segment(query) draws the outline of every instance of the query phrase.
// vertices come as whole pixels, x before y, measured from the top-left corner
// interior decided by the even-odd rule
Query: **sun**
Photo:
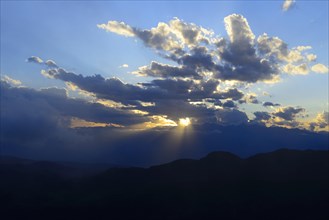
[[[180,118],[179,120],[179,124],[180,126],[184,126],[185,127],[190,125],[191,123],[190,119],[187,117],[185,118]]]

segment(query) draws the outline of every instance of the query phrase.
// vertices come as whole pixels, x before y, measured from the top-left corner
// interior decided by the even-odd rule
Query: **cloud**
[[[27,58],[27,62],[31,63],[35,63],[45,65],[45,66],[50,68],[54,68],[58,67],[56,63],[52,60],[48,60],[44,62],[40,57],[34,56],[30,56],[32,57]]]
[[[145,112],[151,115],[166,115],[170,119],[177,120],[182,117],[192,117],[201,123],[215,117],[217,110],[209,107],[204,103],[201,105],[197,105],[193,102],[202,102],[206,99],[230,99],[236,101],[240,100],[244,95],[240,90],[233,88],[222,90],[217,90],[220,81],[214,79],[210,79],[205,81],[172,77],[168,75],[163,75],[163,79],[159,78],[155,79],[148,83],[141,83],[136,85],[124,83],[116,78],[112,78],[106,79],[99,75],[89,76],[85,77],[65,70],[61,68],[52,68],[54,69],[43,70],[42,74],[48,77],[63,80],[64,82],[72,84],[82,90],[90,93],[99,99],[103,99],[121,103],[124,105],[130,105],[129,109],[134,111]],[[152,106],[145,106],[140,103],[152,102]],[[168,73],[168,66],[155,68],[164,68]],[[178,105],[180,108],[175,110]]]
[[[156,27],[145,29],[131,26],[123,22],[115,21],[97,25],[100,28],[123,36],[137,38],[147,47],[152,48],[161,57],[168,60],[170,64],[153,61],[148,65],[141,66],[131,73],[152,78],[140,83],[133,84],[124,82],[118,78],[105,78],[99,74],[87,76],[65,70],[52,61],[53,65],[48,65],[41,73],[46,77],[64,81],[69,87],[89,95],[96,102],[112,107],[123,112],[134,113],[149,119],[153,117],[162,117],[177,123],[179,118],[190,117],[195,123],[204,123],[218,119],[224,124],[237,123],[231,115],[235,115],[243,121],[248,121],[248,118],[244,112],[240,111],[238,103],[255,104],[261,104],[256,95],[247,89],[257,82],[272,83],[277,83],[282,73],[297,74],[308,74],[310,62],[316,60],[316,55],[308,52],[313,48],[309,46],[298,46],[291,48],[282,39],[264,34],[257,37],[253,32],[246,18],[238,14],[231,14],[224,18],[224,24],[228,37],[218,37],[212,30],[175,18],[166,23],[160,21]],[[291,109],[283,107],[270,114],[274,116],[268,120],[271,125],[279,126],[284,125],[299,126],[295,118],[303,116],[302,112],[295,112]],[[276,107],[280,104],[264,102],[263,107]],[[82,120],[103,123],[116,123],[91,120],[83,117],[74,116]],[[153,103],[148,105],[142,103]]]
[[[240,104],[244,103],[259,104],[259,102],[257,98],[257,95],[253,93],[249,94],[247,94],[243,97],[245,98],[240,100],[239,101]]]
[[[262,125],[268,127],[277,127],[290,128],[288,129],[295,128],[305,130],[305,129],[312,130],[308,127],[310,127],[309,123],[306,123],[305,120],[300,120],[300,117],[304,119],[308,117],[308,114],[306,114],[306,110],[304,108],[298,107],[284,106],[286,107],[280,107],[276,109],[272,112],[262,111],[257,111],[253,113],[255,117],[251,120],[251,124],[257,124]],[[271,107],[280,106],[280,104],[275,104],[271,102],[266,102],[262,104],[265,107]]]
[[[67,123],[65,119],[47,103],[44,102],[48,99],[42,99],[39,95],[43,96],[41,92],[36,96],[33,90],[25,88],[12,87],[2,80],[0,86],[1,92],[1,103],[6,103],[0,106],[1,110],[1,131],[5,138],[15,138],[21,140],[32,141],[42,136],[46,137],[50,133],[56,130],[58,127]]]
[[[128,68],[130,66],[127,64],[122,64],[122,65],[118,67],[120,68]]]
[[[135,101],[137,100],[142,101],[149,102],[153,101],[157,99],[169,98],[173,95],[168,91],[163,90],[156,87],[148,87],[129,84],[124,83],[117,78],[113,78],[105,79],[100,75],[88,76],[84,77],[84,76],[69,72],[61,68],[45,70],[42,73],[42,74],[50,77],[72,83],[78,87],[82,90],[93,93],[99,98],[103,99],[107,99],[120,102],[127,104],[131,101]]]
[[[300,114],[301,113],[305,112],[305,110],[304,108],[286,107],[280,107],[282,108],[278,108],[273,114],[273,115],[285,120],[290,121],[291,121],[295,120],[296,116]]]
[[[236,104],[231,100],[229,100],[225,102],[222,104],[222,107],[227,108],[235,108],[236,106]]]
[[[70,123],[70,128],[76,128],[89,127],[87,128],[94,127],[109,127],[114,125],[110,123],[103,123],[87,121],[85,120],[73,117],[72,116]],[[113,124],[116,125],[118,127],[122,127],[124,126]]]
[[[315,131],[325,131],[329,132],[329,113],[328,111],[325,111],[318,113],[314,119],[308,124],[310,130]]]
[[[2,75],[4,76],[1,76],[1,80],[9,84],[14,86],[18,86],[22,84],[23,83],[19,80],[14,79],[6,75]]]
[[[62,126],[52,127],[53,123],[42,123],[42,115],[34,114],[34,119],[16,117],[16,121],[0,120],[1,125],[7,130],[1,129],[0,141],[2,153],[6,155],[14,155],[36,159],[62,161],[104,162],[128,166],[148,166],[172,161],[181,158],[199,158],[210,152],[217,151],[228,151],[244,157],[257,153],[271,151],[280,148],[303,149],[328,149],[328,134],[316,134],[311,132],[281,128],[267,128],[259,124],[248,124],[243,113],[233,112],[227,109],[220,112],[220,116],[225,118],[225,114],[235,119],[240,114],[240,120],[234,120],[240,124],[229,125],[231,124],[217,123],[215,117],[211,123],[199,124],[194,124],[184,129],[174,126],[174,122],[162,117],[155,117],[143,124],[146,130],[109,127],[92,127],[66,128]],[[155,125],[164,123],[173,124],[164,130]],[[11,136],[8,129],[12,131]],[[66,123],[70,124],[70,119]]]
[[[101,24],[97,25],[98,28],[121,35],[128,37],[131,37],[135,36],[133,29],[128,25],[123,22],[111,21],[110,21],[106,24]]]
[[[263,105],[265,107],[273,107],[280,106],[280,104],[276,103],[268,102],[264,102]]]
[[[283,67],[283,71],[289,74],[298,75],[307,75],[309,73],[308,66],[304,63],[305,64],[296,65],[288,64]]]
[[[322,64],[318,63],[318,64],[313,65],[311,68],[312,71],[318,73],[328,73],[328,67]]]
[[[320,113],[316,116],[316,119],[317,123],[322,124],[322,126],[328,126],[329,122],[329,113],[328,111],[324,111]]]
[[[329,112],[325,111],[318,113],[314,119],[309,122],[308,122],[306,126],[312,131],[324,131],[329,132]]]
[[[169,22],[171,28],[176,35],[176,36],[180,38],[180,40],[184,42],[183,43],[189,47],[195,46],[199,44],[201,42],[205,43],[209,43],[209,36],[213,36],[213,32],[212,30],[208,30],[199,26],[198,26],[193,23],[187,23],[183,21],[178,18],[175,18]]]
[[[12,87],[4,81],[1,81],[1,100],[5,101],[6,105],[1,105],[1,116],[3,121],[14,120],[22,120],[23,125],[24,120],[31,121],[35,120],[36,121],[28,126],[39,126],[38,121],[48,122],[46,124],[52,123],[52,127],[62,126],[67,127],[68,119],[73,118],[79,118],[88,121],[98,123],[110,123],[126,125],[130,125],[143,122],[149,120],[141,115],[137,115],[132,112],[110,107],[80,99],[68,98],[66,89],[50,88],[46,88],[37,90],[21,87]],[[24,109],[20,107],[24,105]]]
[[[164,64],[158,63],[154,61],[153,61],[150,66],[145,66],[139,67],[139,69],[132,73],[142,76],[163,77],[167,78],[168,77],[187,77],[202,78],[198,74],[193,68],[189,68],[186,66],[178,66],[180,67]]]
[[[264,33],[257,38],[257,45],[259,53],[265,58],[273,61],[286,63],[289,64],[297,64],[306,63],[306,64],[316,59],[316,55],[314,54],[309,54],[304,51],[310,50],[313,48],[310,46],[299,46],[289,49],[287,44],[283,40],[278,37],[271,37]]]
[[[316,55],[305,52],[313,48],[309,46],[298,46],[290,49],[286,43],[278,37],[272,37],[265,34],[261,35],[256,38],[246,18],[238,14],[232,14],[224,18],[224,22],[228,38],[220,37],[216,36],[212,30],[204,28],[193,23],[188,23],[178,18],[174,18],[167,23],[163,22],[159,22],[157,26],[150,29],[141,29],[136,27],[132,27],[122,22],[114,21],[110,21],[106,24],[100,24],[98,27],[121,35],[135,37],[141,40],[145,46],[155,49],[158,54],[163,57],[177,63],[177,66],[153,62],[149,65],[140,67],[134,73],[142,76],[161,77],[180,77],[209,78],[209,77],[223,81],[237,81],[251,83],[262,81],[268,83],[278,83],[279,75],[283,72],[294,74],[308,74],[308,64],[316,59]]]
[[[221,109],[216,112],[216,116],[217,120],[220,125],[232,125],[243,124],[248,122],[248,118],[246,114],[236,109]]]
[[[35,63],[42,64],[43,62],[43,61],[40,57],[34,56],[30,56],[32,57],[27,58],[27,62]]]
[[[137,39],[161,57],[161,62],[153,61],[148,65],[144,65],[131,72],[147,78],[139,83],[127,83],[118,78],[109,78],[99,75],[84,75],[66,70],[52,60],[45,61],[35,56],[28,58],[28,62],[41,64],[41,74],[47,78],[64,81],[68,90],[61,88],[50,88],[34,89],[18,86],[22,83],[7,76],[2,77],[1,88],[1,118],[1,146],[5,146],[5,152],[21,152],[31,155],[40,152],[50,155],[73,155],[73,158],[85,156],[134,164],[164,162],[158,160],[153,156],[168,153],[168,160],[174,159],[172,149],[177,149],[176,156],[198,156],[206,152],[218,149],[234,150],[242,154],[254,150],[272,149],[276,147],[308,147],[313,144],[317,147],[327,147],[327,137],[304,131],[292,131],[277,127],[300,128],[308,126],[310,130],[321,131],[328,128],[328,112],[319,113],[312,121],[303,123],[299,119],[305,117],[306,111],[303,107],[282,107],[278,104],[270,102],[260,103],[257,94],[251,92],[257,82],[276,82],[283,72],[291,74],[306,74],[311,70],[317,72],[324,72],[323,64],[316,64],[310,68],[317,56],[310,52],[311,46],[298,46],[291,48],[280,37],[264,35],[256,36],[246,18],[237,14],[231,14],[224,18],[226,34],[220,32],[221,38],[210,29],[175,18],[167,22],[159,22],[157,26],[150,28],[133,27],[123,22],[113,21],[98,25],[98,28],[123,36]],[[183,131],[177,124],[181,118],[189,118],[192,124]],[[255,117],[249,118],[242,106],[251,109]],[[181,134],[180,142],[167,144],[169,140]],[[70,97],[72,90],[89,96]],[[261,104],[274,112],[256,111],[263,106],[250,104]],[[120,68],[128,68],[128,64],[122,64]],[[169,144],[170,152],[165,151]]]
[[[62,89],[55,87],[50,87],[48,88],[42,88],[39,90],[40,94],[42,94],[46,95],[46,96],[67,98],[67,94],[68,94],[66,89]],[[24,93],[22,92],[31,93],[36,92],[37,95],[38,91],[32,90],[25,90],[24,92],[24,90],[20,92]]]
[[[225,27],[231,43],[245,43],[248,48],[250,44],[252,44],[255,37],[249,26],[247,19],[246,19],[241,15],[237,14],[233,14],[224,18]]]
[[[177,18],[175,18],[167,23],[161,22],[158,23],[157,27],[151,28],[150,30],[131,27],[123,22],[114,21],[110,21],[106,24],[102,24],[96,25],[100,28],[121,35],[128,37],[136,37],[140,39],[147,46],[155,49],[167,51],[171,51],[182,50],[186,46],[191,47],[200,43],[209,43],[209,37],[214,33],[210,30],[208,30],[192,23],[187,23]]]
[[[86,158],[97,161],[115,162],[126,165],[149,165],[169,161],[184,156],[193,156],[198,157],[206,152],[217,150],[226,150],[233,151],[242,155],[251,154],[255,151],[273,149],[279,143],[280,147],[290,147],[303,148],[312,143],[314,148],[327,146],[327,137],[317,136],[311,132],[306,135],[300,131],[291,131],[284,129],[263,128],[257,124],[264,124],[272,118],[270,114],[265,112],[255,113],[255,121],[260,123],[251,124],[246,113],[229,106],[215,110],[204,105],[198,105],[190,104],[187,98],[155,99],[155,103],[140,102],[138,108],[122,105],[105,105],[104,100],[100,103],[69,97],[65,89],[53,88],[45,88],[38,90],[27,88],[13,87],[2,81],[0,87],[1,91],[1,103],[7,103],[1,106],[1,144],[3,152],[7,154],[21,155],[34,158],[46,158],[68,160],[82,160]],[[162,89],[168,88],[175,94],[184,94],[189,85],[195,86],[193,79],[189,81],[172,79],[161,80],[152,82]],[[176,128],[179,118],[185,118],[189,117],[192,122],[192,128],[185,131],[180,142],[171,142],[169,151],[166,142],[173,137],[177,137],[181,128]],[[243,93],[236,89],[229,89],[220,91],[223,98],[236,99],[243,97]],[[317,120],[316,128],[328,122],[327,116],[320,115]],[[277,126],[290,125],[296,122],[278,121]],[[299,114],[298,111],[292,111],[284,109],[285,114]],[[169,152],[172,148],[180,150],[178,155]],[[147,114],[139,114],[133,110],[146,110]],[[225,99],[224,104],[233,103],[234,101]],[[159,155],[165,154],[165,157],[155,158],[154,154]],[[208,87],[206,83],[202,85],[197,84],[204,89]],[[175,83],[179,84],[178,88],[169,86]],[[220,101],[215,98],[209,98],[214,102]],[[267,140],[270,144],[265,145],[263,139]],[[96,79],[83,77],[91,81]],[[211,94],[207,90],[202,94]],[[289,139],[289,146],[284,145]],[[194,140],[202,140],[201,144]],[[255,133],[260,138],[254,138]],[[191,148],[196,150],[191,154]],[[160,128],[165,125],[166,129]],[[63,76],[69,78],[68,74]],[[208,84],[212,85],[213,81]]]
[[[58,67],[56,63],[52,60],[48,60],[44,63],[49,67]]]
[[[254,121],[259,122],[264,122],[268,121],[272,117],[270,113],[266,112],[262,112],[258,111],[253,113],[255,116],[255,117]]]
[[[289,52],[288,47],[288,46],[284,41],[277,37],[271,37],[264,33],[257,38],[257,44],[259,52],[264,56],[267,57],[274,59],[282,59],[287,56]]]
[[[226,45],[223,50],[219,52],[220,58],[225,61],[224,65],[217,65],[216,69],[219,72],[215,74],[219,78],[227,80],[236,80],[248,82],[254,82],[259,81],[270,80],[274,78],[274,76],[278,74],[278,70],[276,64],[271,62],[271,60],[258,56],[256,52],[257,50],[256,42],[254,41],[255,37],[247,21],[243,16],[235,14],[227,16],[224,20],[225,25],[227,33],[229,37],[229,41]]]
[[[149,30],[145,30],[135,29],[135,33],[138,38],[143,41],[146,46],[159,50],[169,51],[173,51],[182,49],[182,45],[178,40],[177,42],[177,37],[172,31],[170,27],[166,23],[160,22],[157,27],[153,28]]]
[[[317,57],[315,54],[308,54],[307,57],[308,61],[316,61]]]
[[[243,97],[243,93],[237,89],[235,88],[231,88],[227,90],[219,93],[219,95],[215,97],[222,99],[231,99],[236,101],[237,100],[241,99]]]
[[[175,57],[173,55],[171,58],[178,63],[186,66],[193,69],[198,72],[201,76],[203,71],[213,71],[215,67],[215,62],[214,64],[213,58],[206,47],[202,46],[198,47],[196,47],[192,49],[191,49],[190,53],[186,53]]]
[[[282,5],[282,9],[283,11],[287,11],[291,9],[295,4],[295,0],[285,0]]]

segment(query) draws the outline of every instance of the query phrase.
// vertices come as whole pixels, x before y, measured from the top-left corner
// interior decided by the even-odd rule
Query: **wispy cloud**
[[[118,67],[120,68],[128,68],[130,66],[127,64],[123,64]]]
[[[32,56],[28,58],[27,59],[26,61],[28,62],[42,64],[43,62],[43,61],[40,57],[34,56]]]
[[[28,58],[27,59],[26,61],[30,63],[35,63],[44,65],[48,67],[57,67],[57,64],[52,60],[48,60],[44,62],[40,57],[34,56],[32,56]]]

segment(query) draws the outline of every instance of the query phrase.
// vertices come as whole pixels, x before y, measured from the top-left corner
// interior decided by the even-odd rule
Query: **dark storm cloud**
[[[13,88],[8,84],[0,80],[1,97],[0,95],[1,101],[1,133],[7,138],[14,138],[26,140],[33,140],[36,138],[41,137],[55,130],[61,125],[68,125],[68,121],[61,117],[58,111],[54,110],[49,104],[45,103],[45,100],[36,95],[33,90],[25,88]]]
[[[222,107],[227,108],[235,108],[236,106],[236,104],[231,100],[229,100],[225,102],[222,104]]]
[[[296,116],[301,113],[305,111],[305,109],[304,108],[286,107],[282,107],[284,108],[279,108],[275,113],[274,111],[273,115],[288,121],[292,121],[295,120]]]
[[[130,84],[126,84],[117,78],[113,78],[105,79],[100,75],[86,76],[78,75],[60,68],[56,68],[58,69],[43,70],[43,74],[54,78],[73,83],[81,89],[95,94],[99,98],[103,98],[121,102],[124,103],[129,104],[130,101],[138,100],[143,101],[154,101],[154,99],[160,99],[166,96],[167,94],[166,92],[158,88],[148,87],[146,88],[135,85]]]
[[[114,123],[128,125],[150,121],[147,117],[133,114],[128,112],[110,108],[97,104],[78,99],[72,99],[67,97],[65,89],[49,88],[40,90],[36,90],[22,87],[13,87],[1,80],[0,89],[1,98],[0,113],[0,121],[1,125],[0,134],[0,139],[1,153],[25,157],[58,160],[75,160],[78,158],[91,158],[103,149],[102,147],[111,145],[113,139],[120,134],[120,128],[116,134],[112,134],[114,128],[105,129],[106,133],[103,137],[98,134],[99,130],[95,128],[89,130],[90,132],[85,133],[80,129],[74,129],[70,128],[72,117],[94,122],[109,123]]]
[[[266,112],[258,112],[260,111],[252,113],[256,116],[255,117],[254,121],[258,121],[256,122],[263,121],[268,121],[272,117],[270,113]]]
[[[185,54],[182,56],[175,58],[174,60],[180,64],[182,64],[189,67],[193,69],[206,70],[210,70],[208,71],[214,70],[215,64],[212,57],[208,52],[208,49],[205,47],[194,47],[190,52],[190,54]]]
[[[133,134],[127,129],[99,128],[89,128],[73,129],[69,128],[71,116],[89,121],[114,123],[129,125],[149,121],[148,116],[142,116],[131,114],[120,109],[114,109],[82,100],[68,98],[66,89],[48,88],[37,90],[20,87],[13,87],[2,81],[1,86],[1,144],[3,152],[33,158],[68,160],[82,160],[89,158],[129,165],[148,165],[174,159],[174,154],[169,154],[160,158],[154,158],[153,153],[160,154],[168,150],[165,141],[173,134],[177,135],[175,130],[163,130],[151,129],[147,131]],[[181,148],[184,155],[189,155],[190,150],[186,150],[181,146],[192,146],[199,151],[193,156],[198,156],[213,150],[212,146],[216,143],[215,136],[208,139],[208,134],[219,134],[218,129],[225,132],[226,128],[217,126],[221,124],[227,126],[232,125],[247,124],[248,119],[246,114],[236,109],[222,109],[216,110],[210,109],[203,105],[194,105],[184,100],[165,99],[154,105],[140,107],[140,109],[148,111],[152,115],[165,114],[174,119],[187,117],[196,118],[195,131],[182,136],[182,142],[173,144],[177,149]],[[205,138],[204,145],[199,146],[193,142],[193,137]],[[230,141],[224,140],[221,135],[216,140],[222,140],[219,146],[232,146]],[[213,124],[214,128],[205,126],[205,123],[213,123],[218,120],[218,124]],[[228,130],[233,136],[233,131]]]
[[[216,113],[216,117],[218,121],[219,124],[227,125],[232,124],[243,124],[248,122],[248,118],[246,114],[246,113],[243,112],[236,109],[219,109]]]
[[[188,85],[191,84],[191,81],[176,80],[165,79],[167,80],[156,80],[148,84],[144,84],[136,85],[123,83],[120,79],[116,78],[112,78],[106,79],[100,75],[86,76],[78,75],[60,68],[56,69],[51,69],[43,72],[44,75],[48,75],[54,78],[58,79],[75,84],[77,86],[81,89],[95,94],[98,98],[102,98],[117,101],[123,103],[128,104],[132,101],[138,101],[150,102],[161,99],[177,99],[184,94],[179,94],[179,91],[185,91]],[[176,90],[170,90],[174,88]]]
[[[243,97],[243,93],[237,89],[235,88],[231,89],[230,89],[226,91],[220,93],[219,98],[222,99],[229,99],[229,98],[236,101],[237,100],[241,99]]]
[[[125,125],[129,125],[146,121],[147,119],[137,115],[118,109],[107,107],[97,103],[93,103],[80,99],[74,99],[67,97],[65,89],[51,88],[37,90],[21,87],[17,88],[9,86],[7,83],[1,81],[1,100],[3,104],[1,107],[1,118],[5,121],[17,118],[21,119],[22,127],[25,124],[23,120],[30,121],[35,120],[35,123],[31,123],[31,126],[39,127],[39,121],[44,122],[48,122],[52,121],[54,125],[58,125],[63,122],[65,122],[72,117],[80,118],[88,121],[106,123],[113,123]]]
[[[165,78],[170,77],[181,77],[185,78],[186,77],[190,77],[198,79],[202,78],[201,77],[195,70],[186,66],[176,67],[177,66],[172,66],[155,62],[152,62],[150,66],[146,66],[140,67],[137,71],[133,72],[142,76],[163,77]]]
[[[280,106],[280,104],[276,103],[268,102],[264,102],[263,105],[265,107],[273,107]]]
[[[207,98],[211,98],[224,99],[223,97],[226,95],[231,95],[226,93],[228,93],[228,91],[216,91],[219,84],[220,83],[216,80],[210,79],[208,80],[200,81],[193,84],[193,85],[190,89],[190,91],[188,97],[189,99],[194,100],[201,100]]]
[[[247,82],[253,82],[269,80],[273,79],[275,75],[279,75],[278,69],[274,66],[268,61],[250,57],[248,65],[237,62],[239,61],[234,61],[238,63],[233,66],[229,64],[222,66],[217,66],[216,68],[217,72],[215,76],[220,79],[227,80],[235,80]],[[230,61],[233,61],[234,55],[234,53],[230,52],[231,54],[226,56],[224,59],[230,59]],[[227,56],[231,56],[230,58]]]
[[[189,89],[190,89],[193,87],[194,83],[192,80],[185,80],[163,79],[164,80],[160,79],[156,80],[153,80],[151,85],[167,91],[168,93],[172,93],[178,95],[183,95],[185,98],[185,94],[187,94]],[[177,96],[176,98],[178,98]]]
[[[196,81],[189,79],[174,79],[170,78],[164,79],[157,79],[153,80],[149,83],[141,83],[136,85],[126,84],[116,78],[106,79],[99,75],[87,76],[78,75],[60,68],[56,68],[42,71],[44,75],[72,83],[85,91],[95,94],[98,98],[111,100],[126,104],[133,105],[132,109],[146,111],[151,115],[155,115],[159,114],[164,115],[176,120],[181,117],[195,117],[204,122],[208,118],[214,118],[216,113],[216,109],[210,109],[204,105],[200,106],[189,103],[195,101],[201,101],[205,99],[226,99],[239,100],[244,96],[242,92],[235,88],[221,91],[216,91],[219,84],[218,80]],[[152,102],[154,106],[144,106],[138,102]]]

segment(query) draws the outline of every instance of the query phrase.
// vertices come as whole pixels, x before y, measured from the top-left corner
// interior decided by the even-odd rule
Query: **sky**
[[[33,157],[51,157],[56,151],[60,159],[69,148],[71,160],[75,152],[90,152],[88,147],[71,150],[72,145],[84,142],[102,146],[117,145],[113,138],[98,137],[105,132],[120,133],[118,136],[130,139],[131,135],[158,130],[164,133],[175,128],[177,133],[213,123],[217,126],[262,126],[266,129],[274,128],[297,129],[313,133],[328,132],[328,1],[231,1],[136,1],[1,1],[1,140],[4,153]],[[43,148],[45,144],[53,145],[61,143],[63,149]],[[98,148],[94,160],[105,151]],[[115,155],[126,156],[120,149]]]

